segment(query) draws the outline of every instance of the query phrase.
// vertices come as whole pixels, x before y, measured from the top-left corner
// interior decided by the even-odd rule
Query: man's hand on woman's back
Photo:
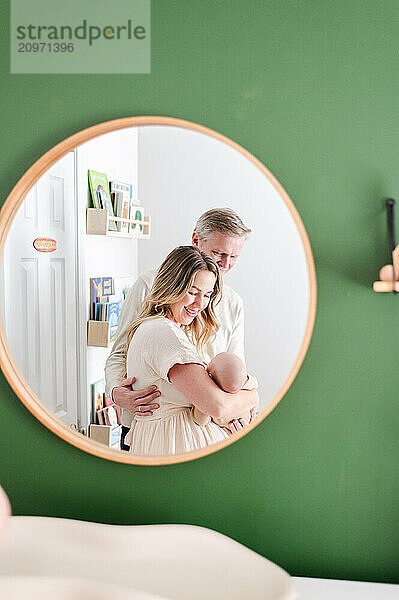
[[[151,416],[156,409],[159,408],[159,404],[155,400],[161,395],[155,384],[140,390],[134,390],[132,385],[136,382],[136,377],[131,377],[122,381],[120,385],[113,388],[112,393],[113,401],[119,406],[129,411],[133,414],[144,416]]]

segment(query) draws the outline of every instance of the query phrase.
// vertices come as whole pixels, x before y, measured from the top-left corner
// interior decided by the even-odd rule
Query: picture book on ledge
[[[118,181],[110,181],[109,186],[115,216],[129,220],[130,205],[132,193],[132,185]],[[117,221],[117,231],[124,233],[129,233],[129,222],[121,222]]]
[[[143,207],[132,203],[130,207],[130,217],[131,221],[144,221],[144,216],[145,212]],[[142,223],[132,223],[131,226],[133,232],[143,233],[144,227]]]
[[[111,276],[99,277],[90,278],[90,319],[95,320],[101,320],[95,317],[98,310],[97,305],[100,303],[104,303],[108,302],[109,296],[114,294],[113,278]]]
[[[109,425],[113,427],[120,425],[121,421],[120,419],[119,408],[114,404],[105,407],[99,411],[97,413],[98,424],[103,425]]]
[[[91,422],[95,424],[99,424],[115,426],[121,424],[121,415],[119,406],[115,405],[111,398],[108,398],[105,393],[105,380],[102,379],[91,384],[92,400],[92,413]]]
[[[111,217],[115,216],[110,195],[108,179],[106,174],[92,170],[88,170],[88,179],[92,202],[94,208],[103,209],[107,209]],[[111,231],[118,231],[116,221],[109,220],[108,229]]]

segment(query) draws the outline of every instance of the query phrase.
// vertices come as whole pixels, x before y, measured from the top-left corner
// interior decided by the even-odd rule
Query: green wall
[[[399,5],[397,0],[201,0],[152,0],[152,75],[118,75],[105,77],[97,75],[9,75],[8,2],[1,1],[1,150],[0,173],[2,202],[23,172],[52,145],[83,128],[109,119],[134,115],[165,115],[188,119],[215,129],[241,144],[266,164],[287,190],[302,217],[314,251],[318,281],[318,307],[314,333],[307,357],[291,389],[271,416],[245,438],[218,453],[193,462],[157,468],[114,464],[81,452],[54,436],[30,415],[1,376],[0,387],[0,480],[11,498],[15,514],[49,515],[122,524],[183,523],[203,525],[224,533],[258,551],[296,575],[399,582],[398,548],[399,544],[399,419],[398,414],[399,298],[391,294],[374,294],[371,287],[380,267],[388,261],[384,199],[391,195],[399,199]],[[259,256],[259,278],[263,259]]]

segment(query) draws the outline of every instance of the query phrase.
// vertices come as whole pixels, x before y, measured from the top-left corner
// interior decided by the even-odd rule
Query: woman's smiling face
[[[215,275],[211,272],[206,270],[201,270],[196,272],[191,286],[185,295],[178,301],[170,305],[170,310],[172,314],[172,320],[178,324],[189,325],[199,313],[207,307],[209,303],[211,295],[213,291],[216,279]]]

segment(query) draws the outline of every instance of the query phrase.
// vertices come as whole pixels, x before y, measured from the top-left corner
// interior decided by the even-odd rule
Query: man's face
[[[195,231],[192,236],[192,244],[210,256],[218,266],[221,275],[224,276],[234,265],[242,250],[245,240],[245,236],[239,237],[226,235],[219,232],[214,232],[205,240],[201,239]]]

